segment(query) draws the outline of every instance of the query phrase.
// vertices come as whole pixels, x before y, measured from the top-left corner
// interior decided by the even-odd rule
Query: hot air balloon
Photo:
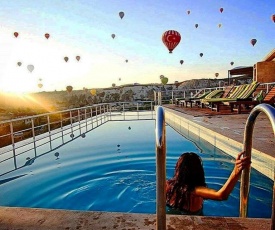
[[[68,57],[64,57],[64,59],[67,63],[69,59]]]
[[[231,65],[235,65],[234,64],[233,60],[232,62],[230,62]]]
[[[164,75],[160,75],[160,79],[164,78]]]
[[[96,94],[96,89],[91,89],[90,92],[92,96],[95,96]]]
[[[200,53],[200,57],[204,56],[203,55],[203,53]]]
[[[126,58],[125,62],[128,63],[128,60]]]
[[[119,81],[121,81],[121,78],[119,78]]]
[[[76,60],[79,61],[80,60],[80,56],[76,56]]]
[[[23,64],[21,62],[17,62],[17,65],[20,66]]]
[[[14,36],[17,38],[19,35],[19,33],[18,32],[14,32]]]
[[[124,17],[124,12],[119,12],[119,15],[121,19]]]
[[[198,28],[198,24],[195,24],[195,28]]]
[[[72,92],[73,88],[73,87],[69,85],[69,86],[66,87],[67,92],[70,93]]]
[[[34,69],[34,66],[32,65],[28,65],[27,68],[31,73]]]
[[[38,83],[38,87],[41,88],[43,87],[43,84],[42,83]]]
[[[165,77],[161,79],[162,84],[165,85],[168,83],[168,79],[169,78]]]
[[[183,60],[180,60],[180,61],[181,66],[184,62]]]
[[[44,35],[47,40],[50,36],[50,34],[49,33],[45,33],[45,35]]]
[[[190,14],[190,10],[188,10],[187,12],[188,16]]]
[[[115,38],[115,34],[113,34],[110,36],[114,39]]]
[[[115,87],[117,85],[114,83],[112,83],[112,87]]]
[[[275,15],[274,13],[271,17],[271,19],[275,24]]]
[[[218,24],[218,27],[221,28],[222,24]]]
[[[219,73],[215,73],[215,74],[216,79],[219,75]]]
[[[223,12],[223,8],[220,8],[220,12],[222,13]]]
[[[174,49],[179,43],[181,39],[181,36],[177,31],[173,30],[169,30],[165,32],[164,32],[162,36],[162,40],[166,47],[168,48],[169,52],[169,53],[173,53],[172,52]]]
[[[251,43],[254,47],[255,43],[256,45],[257,39],[251,39]]]

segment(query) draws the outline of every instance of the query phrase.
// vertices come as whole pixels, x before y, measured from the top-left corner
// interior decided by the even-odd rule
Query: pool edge
[[[79,211],[57,210],[29,208],[20,208],[0,207],[0,229],[6,229],[13,230],[17,229],[24,230],[45,229],[49,230],[62,229],[129,229],[144,229],[142,230],[156,229],[156,214],[135,214],[127,213]],[[176,215],[166,215],[166,223],[167,229],[230,229],[270,229],[270,219],[236,218],[238,217],[216,217],[198,216]]]

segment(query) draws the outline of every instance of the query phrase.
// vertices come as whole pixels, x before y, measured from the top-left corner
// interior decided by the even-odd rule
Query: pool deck
[[[150,214],[115,213],[109,212],[90,212],[59,210],[20,208],[16,208],[0,207],[0,230],[5,229],[13,230],[17,229],[24,230],[48,229],[46,230],[64,229],[68,230],[77,229],[113,229],[132,230],[141,229],[143,230],[156,229],[156,214]],[[271,219],[243,218],[221,217],[193,216],[174,215],[167,215],[166,220],[167,230],[194,229],[202,230],[207,229],[255,229],[259,230],[264,229],[271,229]],[[206,110],[199,110],[187,108],[182,108],[171,105],[163,106],[172,109],[176,113],[197,123],[202,126],[212,130],[214,132],[220,133],[243,144],[243,134],[248,114],[243,114],[213,113]],[[260,114],[258,117],[254,127],[253,140],[253,148],[274,157],[275,153],[274,142],[274,135],[270,126],[270,122],[264,114]]]
[[[232,113],[227,110],[223,110],[220,112],[212,111],[208,108],[185,108],[176,106],[171,104],[169,105],[164,105],[163,108],[168,108],[172,110],[177,114],[202,126],[215,132],[223,135],[238,142],[243,143],[245,126],[249,113],[240,114]],[[265,114],[260,113],[256,119],[253,131],[252,142],[252,147],[257,150],[261,151],[263,153],[273,157],[275,156],[275,140],[273,131],[269,120]]]

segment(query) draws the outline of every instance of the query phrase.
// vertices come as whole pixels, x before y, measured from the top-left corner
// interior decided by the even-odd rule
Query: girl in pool
[[[221,189],[217,190],[212,189],[207,187],[205,181],[204,170],[202,164],[201,158],[196,154],[191,152],[187,152],[182,154],[179,158],[176,164],[174,176],[166,182],[166,197],[167,213],[174,214],[202,215],[203,199],[222,200],[226,200],[236,184],[240,176],[243,169],[250,166],[251,162],[248,157],[242,157],[245,152],[240,152],[237,157],[235,162],[235,166],[231,174]]]

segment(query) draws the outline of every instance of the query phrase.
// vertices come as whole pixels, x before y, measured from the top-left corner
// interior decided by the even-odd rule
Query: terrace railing
[[[265,113],[269,119],[270,120],[274,135],[275,135],[275,110],[271,105],[265,104],[260,104],[253,108],[249,115],[249,116],[246,123],[244,134],[244,149],[246,156],[250,157],[251,159],[252,141],[252,137],[254,125],[257,117],[261,112]],[[250,172],[250,168],[245,168],[242,174],[241,180],[240,197],[240,217],[247,217],[247,212],[248,202],[249,192]],[[273,195],[272,209],[271,228],[272,230],[275,229],[275,178],[274,176]]]
[[[32,116],[28,116],[0,122],[0,165],[11,165],[11,161],[13,161],[14,168],[9,167],[4,173],[1,169],[0,174],[1,175],[17,169],[23,167],[22,160],[18,164],[18,158],[26,152],[31,153],[31,157],[25,163],[33,161],[38,157],[56,149],[65,144],[79,137],[85,138],[85,133],[109,121],[134,120],[151,120],[155,118],[154,105],[153,101],[148,101],[144,102],[127,102],[107,103],[84,107],[54,112]]]

